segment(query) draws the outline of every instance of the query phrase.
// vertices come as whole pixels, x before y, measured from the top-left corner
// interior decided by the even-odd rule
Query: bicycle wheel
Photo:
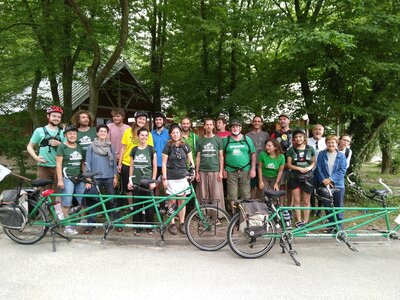
[[[33,244],[39,241],[44,237],[47,232],[49,228],[47,225],[48,221],[48,215],[43,207],[39,207],[35,214],[30,214],[26,226],[22,230],[18,230],[10,229],[3,227],[4,232],[9,238],[18,243],[23,244]],[[34,207],[38,202],[31,200],[27,200],[27,202],[30,207]]]
[[[261,256],[267,253],[274,245],[277,237],[261,236],[256,238],[248,236],[245,232],[243,232],[239,229],[240,223],[240,214],[236,214],[232,219],[229,225],[228,230],[228,242],[231,249],[238,255],[245,258],[256,258]],[[265,232],[265,234],[269,234],[276,233],[276,228],[275,224],[273,220],[267,222]]]
[[[197,210],[197,209],[192,210],[186,219],[185,226],[187,237],[193,245],[202,250],[209,251],[214,251],[223,248],[227,243],[227,238],[226,236],[228,225],[230,221],[230,217],[227,212],[215,206],[204,205],[200,207],[202,218]]]

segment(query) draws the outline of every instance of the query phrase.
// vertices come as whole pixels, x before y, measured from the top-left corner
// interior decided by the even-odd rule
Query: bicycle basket
[[[266,218],[268,220],[268,208],[266,204],[261,202],[254,201],[253,202],[243,203],[240,204],[240,210],[241,214],[240,217],[240,222],[239,231],[244,232],[246,227],[253,227],[264,226]]]
[[[20,230],[23,229],[27,221],[27,213],[25,209],[21,206],[12,204],[13,205],[4,205],[0,207],[0,224],[4,227],[10,229],[16,230]]]

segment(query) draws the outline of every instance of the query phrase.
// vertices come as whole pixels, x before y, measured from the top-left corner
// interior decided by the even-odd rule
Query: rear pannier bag
[[[26,209],[18,204],[25,202],[27,198],[27,193],[22,190],[18,199],[18,190],[13,189],[11,190],[4,190],[0,195],[0,224],[4,227],[9,229],[18,230],[22,230],[27,222],[27,213]]]
[[[240,222],[239,231],[244,232],[246,227],[257,227],[264,226],[265,222],[268,218],[268,208],[266,204],[262,202],[257,202],[255,199],[253,202],[245,203],[240,203],[241,211]]]
[[[22,207],[18,205],[10,204],[12,205],[2,205],[0,208],[0,224],[4,227],[9,229],[18,230],[22,230],[24,227],[26,223],[27,219],[27,215],[26,210]]]

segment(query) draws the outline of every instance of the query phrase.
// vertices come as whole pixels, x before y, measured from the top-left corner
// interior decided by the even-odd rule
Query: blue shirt
[[[115,157],[115,153],[111,145],[111,152],[114,158],[113,164],[111,165],[108,155],[104,155],[106,156],[96,154],[92,149],[92,145],[89,146],[86,152],[86,167],[87,171],[94,172],[100,172],[103,174],[95,176],[96,179],[102,179],[113,178],[117,173],[117,166]]]
[[[153,137],[154,148],[156,152],[157,158],[157,165],[158,167],[162,167],[162,153],[165,146],[170,138],[168,131],[165,127],[159,134],[156,129],[151,131],[151,133]]]
[[[347,162],[344,154],[338,151],[336,157],[333,167],[332,174],[329,174],[328,165],[328,161],[327,150],[319,151],[317,162],[315,173],[314,173],[317,178],[318,184],[322,185],[322,181],[327,178],[331,178],[333,182],[335,187],[340,188],[345,188],[344,180],[347,168]]]

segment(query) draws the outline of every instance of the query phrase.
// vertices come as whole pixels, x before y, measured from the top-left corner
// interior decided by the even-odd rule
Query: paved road
[[[31,246],[18,245],[7,238],[0,230],[0,299],[165,299],[326,299],[400,299],[400,242],[387,245],[366,244],[358,245],[359,253],[350,252],[346,247],[331,240],[315,243],[298,242],[295,247],[302,266],[297,268],[287,255],[282,255],[277,247],[264,257],[254,260],[247,260],[238,257],[227,247],[217,252],[204,252],[187,245],[170,245],[163,248],[141,244],[114,242],[101,243],[93,240],[76,239],[69,243],[60,240],[57,245],[58,251],[53,253],[48,239]]]

